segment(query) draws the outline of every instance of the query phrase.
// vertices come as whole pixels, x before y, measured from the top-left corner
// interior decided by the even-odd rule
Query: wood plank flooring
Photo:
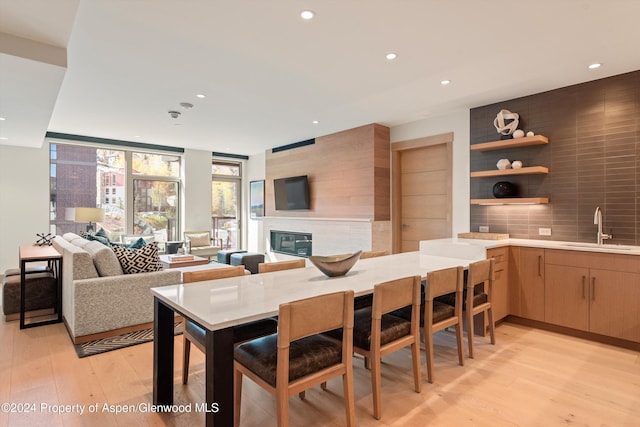
[[[369,372],[363,368],[362,358],[354,361],[356,420],[359,426],[556,426],[572,424],[587,426],[640,426],[640,353],[505,322],[497,327],[497,346],[491,346],[486,339],[476,339],[476,359],[465,358],[465,366],[457,366],[454,333],[437,333],[435,355],[435,384],[424,383],[422,393],[414,393],[412,386],[409,350],[401,351],[385,358],[382,371],[383,418],[378,422],[373,418]],[[18,322],[3,323],[0,328],[0,403],[36,405],[35,412],[18,414],[0,411],[0,426],[181,426],[204,425],[204,414],[195,412],[195,402],[204,402],[204,358],[197,349],[192,350],[190,383],[186,386],[181,385],[181,364],[182,336],[176,337],[175,404],[192,404],[192,412],[162,414],[137,411],[119,414],[103,412],[103,405],[127,405],[150,404],[152,399],[152,342],[78,360],[63,324],[51,325],[19,331]],[[345,426],[341,380],[329,381],[327,393],[318,387],[308,391],[306,402],[294,396],[290,400],[290,420],[292,426]],[[271,396],[246,379],[243,386],[242,426],[275,426],[275,403]],[[85,405],[85,414],[61,414],[41,410],[41,403],[56,405]],[[86,413],[91,404],[98,405],[97,413]]]

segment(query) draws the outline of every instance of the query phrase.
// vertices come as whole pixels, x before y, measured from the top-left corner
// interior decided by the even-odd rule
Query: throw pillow
[[[139,249],[132,249],[118,246],[114,246],[113,250],[120,263],[125,274],[131,274],[158,271],[162,271],[162,265],[159,258],[158,251],[158,242],[152,242]]]
[[[131,249],[139,249],[146,245],[147,243],[145,239],[141,237],[136,241],[132,243],[128,243],[128,244],[124,243],[110,242],[111,246],[116,246],[123,247]]]
[[[186,236],[189,240],[190,242],[190,246],[193,247],[210,246],[211,242],[209,233],[202,233],[198,234],[190,234]]]
[[[97,232],[93,233],[88,232],[84,231],[80,231],[80,236],[88,240],[93,241],[97,241],[101,243],[106,246],[110,247],[111,243],[106,232],[101,227]]]

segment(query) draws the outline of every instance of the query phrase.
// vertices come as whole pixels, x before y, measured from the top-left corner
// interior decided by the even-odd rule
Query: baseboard
[[[126,327],[103,332],[81,336],[74,337],[71,332],[65,319],[64,323],[74,344],[82,344],[90,341],[112,337],[132,332],[153,328],[154,323],[150,322]],[[182,316],[176,315],[175,318],[175,322],[183,320]]]
[[[640,343],[613,337],[606,336],[586,331],[583,331],[533,320],[523,318],[516,316],[510,315],[504,320],[510,323],[527,326],[562,334],[576,337],[619,347],[625,348],[636,351],[640,351]]]
[[[35,310],[25,312],[25,318],[29,319],[37,317],[50,315],[55,314],[55,310],[52,308],[45,309]],[[20,318],[20,313],[13,313],[11,314],[5,315],[5,322],[16,321]]]

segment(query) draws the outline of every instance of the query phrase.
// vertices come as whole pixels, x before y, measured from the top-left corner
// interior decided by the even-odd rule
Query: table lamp
[[[95,231],[94,224],[95,223],[104,221],[105,213],[105,209],[101,208],[75,207],[75,222],[88,222],[86,232]]]

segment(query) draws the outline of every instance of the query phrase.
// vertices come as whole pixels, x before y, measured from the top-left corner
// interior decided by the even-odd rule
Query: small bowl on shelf
[[[362,252],[361,250],[351,254],[331,256],[310,256],[309,259],[320,271],[329,277],[333,277],[344,276],[353,267],[360,257]]]

